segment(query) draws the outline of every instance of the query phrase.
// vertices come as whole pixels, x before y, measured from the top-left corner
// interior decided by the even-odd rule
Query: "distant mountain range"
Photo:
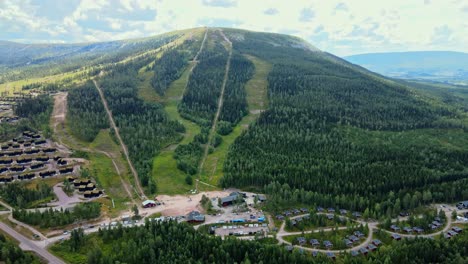
[[[345,59],[352,63],[357,64],[370,70],[390,77],[406,79],[416,79],[461,84],[468,84],[468,53],[448,51],[415,51],[413,52],[402,52],[374,53],[346,56]]]

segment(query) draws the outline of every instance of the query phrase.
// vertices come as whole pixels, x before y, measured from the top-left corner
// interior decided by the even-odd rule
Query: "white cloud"
[[[468,52],[468,29],[466,19],[468,8],[466,1],[443,1],[395,0],[388,2],[361,0],[299,0],[289,1],[267,0],[258,1],[246,0],[150,0],[146,1],[132,0],[81,0],[74,11],[57,23],[48,18],[46,14],[38,14],[29,0],[0,0],[0,39],[29,39],[29,43],[41,39],[62,39],[70,42],[119,39],[132,36],[139,37],[154,35],[173,30],[189,28],[205,24],[223,26],[230,25],[251,30],[289,33],[306,39],[319,48],[340,55],[346,55],[354,53],[389,51],[450,49]],[[445,25],[450,31],[450,35],[444,35],[435,30]]]

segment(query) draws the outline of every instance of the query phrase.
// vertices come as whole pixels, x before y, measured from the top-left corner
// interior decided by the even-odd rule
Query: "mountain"
[[[86,59],[87,51],[80,51],[66,62],[52,55],[47,62],[34,68],[26,66],[13,69],[34,75],[51,65],[60,73],[71,62],[78,73],[61,80],[45,77],[35,82],[37,89],[63,90],[68,93],[66,122],[54,126],[54,132],[65,133],[66,144],[74,144],[70,138],[77,138],[79,150],[96,149],[89,153],[90,163],[95,169],[89,171],[119,208],[131,203],[135,191],[141,197],[152,197],[156,194],[184,194],[233,187],[266,193],[268,199],[261,209],[273,216],[293,208],[333,207],[362,212],[363,219],[380,219],[387,224],[402,212],[422,210],[433,203],[452,203],[468,199],[468,148],[468,108],[462,92],[448,94],[437,87],[429,87],[425,84],[390,79],[314,47],[302,39],[286,35],[226,28],[197,28],[152,38],[161,40],[109,60]],[[281,259],[278,263],[308,263],[311,254],[292,254],[273,245],[229,239],[214,239],[172,222],[156,226],[134,227],[126,240],[120,227],[106,230],[89,237],[92,243],[75,244],[70,254],[69,240],[51,249],[70,259],[88,259],[89,263],[142,262],[150,257],[156,262],[207,262],[255,262],[276,263],[272,258]],[[376,258],[390,262],[422,256],[420,263],[456,260],[466,238],[430,241],[410,240],[393,243],[388,234],[375,231],[374,235],[383,241],[388,248],[399,248],[414,243],[414,251],[378,250]],[[131,167],[129,173],[113,173],[112,159],[103,155],[96,158],[97,152],[117,150],[116,143],[126,146],[124,170]],[[441,243],[450,255],[424,255],[428,247],[440,251],[441,246],[429,243]],[[344,248],[344,233],[336,232],[333,236],[334,249]],[[121,183],[126,179],[134,187],[128,197]],[[123,250],[111,251],[102,250],[94,245]],[[118,150],[111,157],[122,160]],[[145,235],[136,242],[137,232]],[[47,56],[37,51],[36,58]]]
[[[390,77],[409,79],[418,79],[427,80],[456,83],[468,83],[468,53],[448,51],[415,51],[413,52],[401,52],[379,53],[374,53],[346,56],[344,58],[352,63],[357,64],[370,70]]]
[[[40,77],[57,74],[61,72],[70,71],[87,66],[118,61],[125,57],[145,52],[166,43],[170,42],[181,35],[183,31],[175,31],[168,33],[152,37],[135,39],[89,43],[63,44],[25,44],[6,41],[0,41],[0,83],[17,80],[26,77]]]

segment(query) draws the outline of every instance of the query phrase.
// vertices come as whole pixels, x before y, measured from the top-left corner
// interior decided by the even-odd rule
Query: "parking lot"
[[[269,232],[267,224],[254,224],[250,223],[252,224],[236,225],[219,225],[215,230],[215,234],[219,236],[227,236],[232,235],[239,236],[261,234],[265,235]]]

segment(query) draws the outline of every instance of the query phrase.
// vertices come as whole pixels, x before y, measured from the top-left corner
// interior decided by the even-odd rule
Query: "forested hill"
[[[271,194],[276,208],[286,204],[301,203],[343,207],[352,210],[366,211],[370,216],[393,215],[426,203],[468,199],[468,171],[466,167],[468,136],[465,132],[468,119],[464,103],[453,104],[422,89],[411,89],[411,83],[398,83],[315,48],[301,39],[286,35],[232,29],[200,28],[153,37],[150,49],[143,45],[114,59],[140,54],[145,55],[124,63],[110,64],[102,68],[107,74],[96,79],[101,85],[143,185],[149,193],[166,191],[156,188],[161,174],[153,171],[153,159],[166,150],[166,154],[173,150],[169,156],[175,165],[169,175],[183,175],[181,184],[189,190],[192,178],[203,172],[203,160],[214,151],[221,161],[213,169],[223,168],[220,177],[211,183],[225,187],[257,188]],[[106,117],[91,83],[69,94],[69,116],[74,134],[84,140],[92,141],[100,130],[108,125],[101,122]],[[268,64],[266,109],[252,119],[252,123],[242,123],[243,118],[250,114],[246,84],[254,77],[256,70],[252,58]],[[141,95],[143,85],[153,93],[152,101]],[[184,83],[177,94],[171,88],[174,83]],[[158,48],[158,54],[144,53]]]
[[[466,134],[466,112],[461,108],[454,107],[365,70],[324,52],[318,52],[295,45],[282,45],[282,36],[271,34],[231,30],[227,34],[233,41],[233,47],[240,52],[255,56],[274,64],[268,78],[269,109],[262,113],[258,121],[237,139],[231,148],[224,169],[225,174],[221,184],[225,187],[232,186],[243,187],[250,186],[265,187],[266,192],[276,196],[279,205],[294,202],[312,203],[366,211],[375,216],[384,214],[393,215],[404,209],[414,208],[421,204],[436,201],[451,201],[468,198],[465,161],[468,156],[468,151],[463,147],[468,141]]]

